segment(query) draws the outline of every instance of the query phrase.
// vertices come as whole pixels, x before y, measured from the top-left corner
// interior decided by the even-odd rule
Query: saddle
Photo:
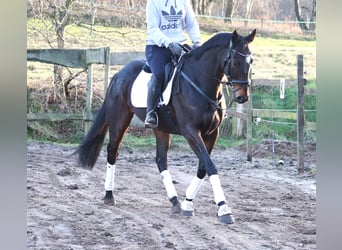
[[[182,67],[185,60],[187,54],[183,54],[178,60],[173,60],[165,66],[165,79],[162,88],[162,94],[160,98],[159,103],[157,106],[157,112],[159,117],[166,122],[171,130],[176,134],[180,134],[180,132],[173,118],[172,118],[170,110],[167,106],[171,98],[172,87],[174,82],[179,83],[175,79],[176,74]],[[146,61],[141,71],[134,82],[131,91],[131,101],[133,106],[137,108],[147,108],[147,102],[148,82],[151,78],[152,72],[149,66]],[[184,45],[183,49],[187,52],[191,50],[191,46],[185,47]],[[177,90],[175,94],[179,92],[179,85]]]
[[[146,108],[147,106],[148,83],[151,78],[152,74],[149,66],[145,63],[141,71],[136,78],[132,86],[131,93],[131,101],[133,106],[137,108]],[[161,102],[167,105],[170,100],[173,80],[176,72],[174,66],[168,65],[166,67],[168,71],[165,78],[162,88]]]
[[[150,80],[152,73],[149,66],[146,61],[141,71],[136,78],[133,84],[131,91],[131,97],[132,105],[137,108],[147,108],[147,103],[148,81]],[[162,104],[168,105],[171,95],[171,93],[174,77],[175,79],[176,72],[180,70],[185,60],[185,53],[177,60],[173,59],[172,61],[165,66],[165,78],[162,89],[162,93],[160,102],[160,106]],[[191,51],[191,47],[187,45],[183,45],[183,50],[187,52]]]

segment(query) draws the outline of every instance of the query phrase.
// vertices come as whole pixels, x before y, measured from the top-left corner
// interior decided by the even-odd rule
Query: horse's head
[[[248,88],[250,84],[250,72],[252,61],[251,52],[248,46],[254,39],[256,32],[255,28],[249,35],[245,36],[238,35],[236,31],[232,32],[232,36],[228,51],[224,61],[224,72],[228,79],[229,84],[232,88],[234,94],[233,99],[236,102],[241,104],[248,101],[249,93]]]

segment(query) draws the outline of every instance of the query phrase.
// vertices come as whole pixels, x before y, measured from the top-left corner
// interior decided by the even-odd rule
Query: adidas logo
[[[180,25],[176,23],[182,18],[182,10],[180,10],[177,14],[175,9],[172,5],[170,8],[170,13],[166,12],[167,11],[162,11],[162,16],[170,23],[167,25],[163,25],[162,24],[161,29],[165,30],[168,29],[177,29],[179,26]]]

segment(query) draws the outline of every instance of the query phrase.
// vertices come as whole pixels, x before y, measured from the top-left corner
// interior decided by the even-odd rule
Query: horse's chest
[[[202,127],[202,132],[204,132],[208,134],[212,133],[213,131],[217,129],[221,122],[222,118],[222,113],[221,111],[216,109],[215,111],[208,111],[201,114],[203,114]]]

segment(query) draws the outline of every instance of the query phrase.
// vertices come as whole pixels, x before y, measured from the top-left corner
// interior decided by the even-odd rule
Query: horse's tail
[[[102,148],[103,143],[108,129],[108,125],[105,120],[105,107],[103,103],[89,131],[81,144],[77,149],[74,154],[78,154],[78,162],[80,166],[86,169],[93,169],[94,166]]]

